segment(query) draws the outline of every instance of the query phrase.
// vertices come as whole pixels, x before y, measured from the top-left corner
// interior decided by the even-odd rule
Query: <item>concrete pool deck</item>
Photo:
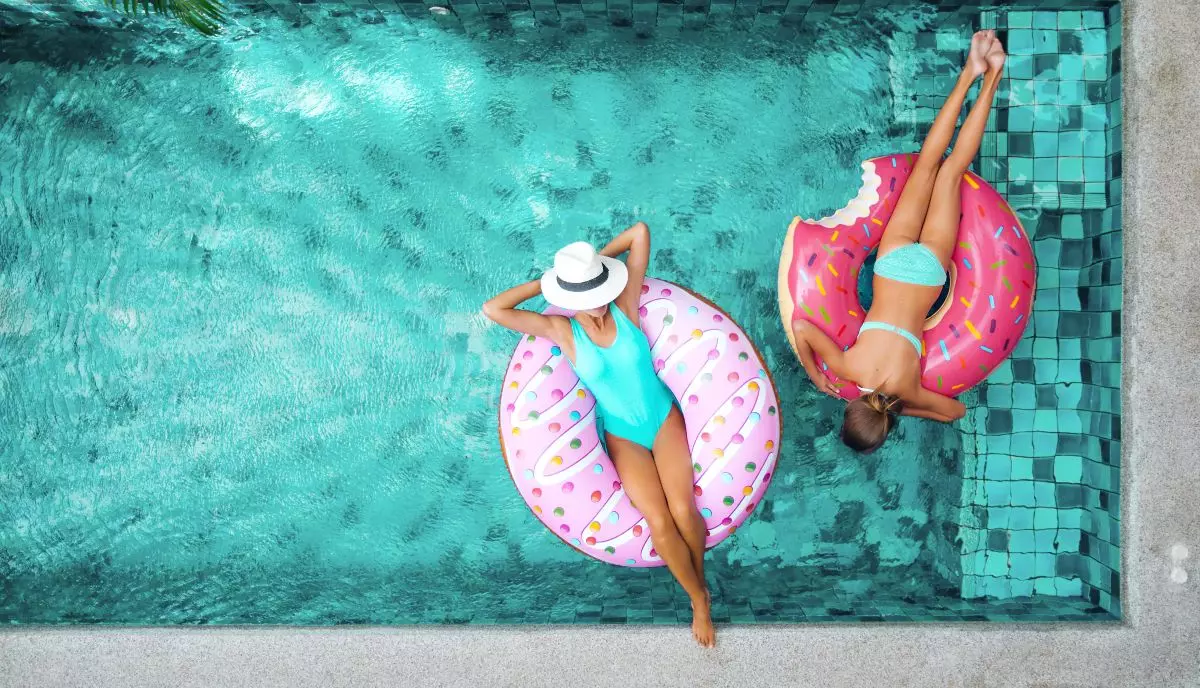
[[[1114,625],[886,624],[722,627],[715,652],[696,649],[684,628],[624,626],[324,628],[13,628],[0,630],[0,686],[473,685],[510,686],[676,685],[965,686],[1200,686],[1200,472],[1200,385],[1200,349],[1200,283],[1183,277],[1200,253],[1200,234],[1194,230],[1200,197],[1200,116],[1194,37],[1200,29],[1200,4],[1175,0],[1124,0],[1124,349],[1123,408],[1124,621]],[[1186,545],[1191,555],[1179,562],[1189,581],[1172,582],[1173,554]]]

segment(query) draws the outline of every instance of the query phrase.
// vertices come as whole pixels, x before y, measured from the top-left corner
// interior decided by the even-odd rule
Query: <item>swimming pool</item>
[[[490,293],[538,273],[558,246],[578,237],[597,241],[640,218],[656,232],[652,274],[687,285],[719,303],[747,329],[776,376],[786,422],[775,483],[752,520],[711,558],[717,621],[1012,618],[1106,618],[1119,607],[1091,597],[1083,521],[1117,531],[1080,503],[1043,544],[1036,525],[1005,524],[1024,486],[1085,499],[1084,461],[1101,465],[1119,437],[1079,441],[1080,470],[1033,467],[1047,449],[980,444],[1043,439],[1034,409],[1074,410],[1093,400],[1056,391],[1041,361],[1089,361],[1088,386],[1116,389],[1107,367],[1117,365],[1111,339],[1085,352],[1056,340],[1081,338],[1048,320],[1074,308],[1057,291],[1091,287],[1082,255],[1039,300],[1054,350],[1033,338],[1011,365],[1011,394],[1035,394],[1028,420],[1004,422],[1005,373],[984,391],[966,432],[908,421],[902,441],[869,458],[852,455],[835,439],[834,403],[808,390],[778,325],[773,271],[788,219],[832,210],[855,190],[860,157],[916,147],[966,35],[927,9],[886,8],[797,27],[790,38],[739,30],[670,36],[453,33],[422,23],[372,23],[314,12],[311,23],[297,28],[271,16],[245,15],[225,39],[81,31],[47,49],[45,28],[20,31],[0,49],[1,130],[17,144],[0,151],[5,227],[0,242],[1,439],[0,618],[9,623],[399,623],[676,622],[688,607],[664,570],[630,572],[585,561],[536,524],[507,479],[495,437],[496,392],[515,338],[485,323],[477,308]],[[1030,102],[1016,89],[980,159],[982,176],[996,181],[1002,165],[1040,240],[1055,217],[1060,238],[1096,265],[1095,288],[1119,287],[1119,226],[1112,227],[1113,119],[1112,23],[1103,12],[1004,13],[983,18],[1030,34]],[[1042,111],[1036,95],[1051,81],[1079,91],[1078,111]],[[1096,30],[1104,36],[1102,72],[1058,73],[1064,61],[1091,71]],[[1088,297],[1097,320],[1121,304],[1105,291]],[[1107,166],[1100,192],[1083,180],[1098,156]],[[1038,244],[1043,272],[1067,246]],[[1117,275],[1098,263],[1095,244],[1116,255]],[[1056,148],[1027,151],[1033,145],[1052,132]],[[1105,147],[1084,150],[1099,126]],[[1079,137],[1079,156],[1056,146]],[[1007,482],[1003,505],[987,490]],[[1037,554],[1054,554],[1048,576]],[[1035,550],[1017,548],[1028,529]],[[1104,102],[1103,120],[1084,109]]]

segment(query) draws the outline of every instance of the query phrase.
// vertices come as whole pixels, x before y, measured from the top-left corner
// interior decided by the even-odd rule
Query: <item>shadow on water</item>
[[[68,68],[120,56],[133,56],[133,48],[148,36],[156,33],[138,25],[125,23],[109,25],[90,23],[41,23],[35,14],[5,6],[0,22],[0,63],[33,62],[56,68]]]

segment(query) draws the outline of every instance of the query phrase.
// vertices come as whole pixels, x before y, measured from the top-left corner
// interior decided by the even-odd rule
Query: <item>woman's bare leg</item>
[[[884,231],[878,254],[883,255],[898,246],[918,242],[928,210],[935,180],[944,154],[952,140],[963,104],[970,88],[986,68],[985,54],[994,38],[994,31],[980,31],[973,35],[967,62],[958,80],[936,117],[924,141],[916,163],[897,202],[896,207]]]
[[[978,152],[1002,73],[1005,55],[999,40],[991,42],[987,56],[989,67],[977,100],[960,130],[954,149],[937,174],[930,207],[918,240],[936,254],[944,267],[948,267],[957,239],[961,208],[961,187],[963,176]]]
[[[688,446],[684,420],[678,408],[673,408],[656,437],[652,453],[672,517],[681,535],[688,544],[694,568],[703,582],[704,578],[704,556],[706,548],[707,530],[705,523],[695,504],[694,485],[694,475],[691,454]]]
[[[623,487],[633,503],[646,519],[655,548],[691,600],[694,608],[693,634],[701,645],[711,647],[715,641],[704,582],[694,569],[689,548],[675,525],[651,454],[643,446],[608,434],[607,447]]]

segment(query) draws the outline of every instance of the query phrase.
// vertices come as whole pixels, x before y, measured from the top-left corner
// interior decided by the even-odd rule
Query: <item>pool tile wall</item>
[[[1034,239],[1039,281],[1032,324],[1014,354],[980,389],[968,416],[960,531],[964,597],[1079,596],[1115,616],[1120,614],[1120,550],[1119,527],[1121,246],[1120,149],[1120,10],[985,13],[984,19],[1003,33],[1012,55],[1000,102],[980,158],[980,172],[1006,194]]]

